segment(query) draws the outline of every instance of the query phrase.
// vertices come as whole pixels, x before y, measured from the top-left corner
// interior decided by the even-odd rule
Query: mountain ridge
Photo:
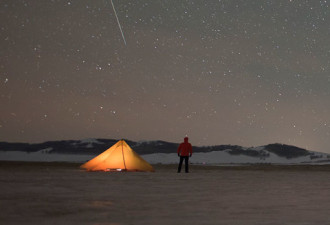
[[[40,152],[47,154],[67,154],[90,155],[98,155],[110,147],[118,141],[117,139],[104,139],[88,138],[90,139],[74,140],[48,141],[46,142],[33,144],[25,143],[20,143],[0,142],[0,151],[4,152],[13,151],[17,151],[29,153]],[[272,154],[288,159],[293,159],[299,157],[304,157],[308,156],[311,159],[323,158],[330,159],[330,154],[322,153],[307,150],[295,146],[275,143],[263,146],[246,148],[238,145],[225,145],[203,146],[193,146],[194,153],[226,152],[228,154],[232,156],[247,156],[262,159],[266,159]],[[151,141],[143,141],[137,142],[129,140],[126,140],[133,150],[142,155],[161,153],[169,154],[172,153],[176,153],[179,143],[168,142],[159,140]]]

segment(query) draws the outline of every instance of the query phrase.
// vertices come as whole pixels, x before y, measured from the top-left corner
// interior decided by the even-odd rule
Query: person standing
[[[188,141],[188,137],[185,137],[184,140],[184,142],[180,144],[177,151],[178,155],[179,158],[180,156],[180,160],[178,168],[178,173],[182,172],[181,171],[181,169],[182,165],[184,159],[185,161],[185,172],[188,173],[189,171],[189,164],[188,166],[189,157],[193,156],[192,155],[192,146]]]

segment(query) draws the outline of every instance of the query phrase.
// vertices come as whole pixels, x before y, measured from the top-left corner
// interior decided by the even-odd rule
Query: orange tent
[[[91,171],[148,171],[152,172],[154,171],[153,167],[136,153],[130,147],[124,140],[120,140],[115,144],[111,147],[99,155],[79,167]]]

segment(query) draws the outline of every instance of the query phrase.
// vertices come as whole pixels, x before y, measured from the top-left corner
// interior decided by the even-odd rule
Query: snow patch
[[[101,142],[94,138],[90,138],[86,139],[80,140],[80,144],[103,144],[105,143]]]
[[[49,147],[44,149],[39,150],[39,152],[44,153],[50,153],[53,149],[53,147]]]
[[[77,141],[71,144],[74,146],[81,145],[86,145],[83,147],[88,148],[93,148],[94,146],[94,144],[103,144],[105,143],[101,142],[94,138],[87,138],[89,139],[85,139]]]

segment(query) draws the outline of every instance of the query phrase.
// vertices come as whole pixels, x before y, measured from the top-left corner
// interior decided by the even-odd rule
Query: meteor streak
[[[111,1],[111,5],[112,3],[113,10],[115,14],[115,16],[117,20],[118,25],[123,39],[125,46],[126,44],[126,42],[123,31],[122,30],[121,25],[118,18],[115,8],[115,7],[112,0]]]

